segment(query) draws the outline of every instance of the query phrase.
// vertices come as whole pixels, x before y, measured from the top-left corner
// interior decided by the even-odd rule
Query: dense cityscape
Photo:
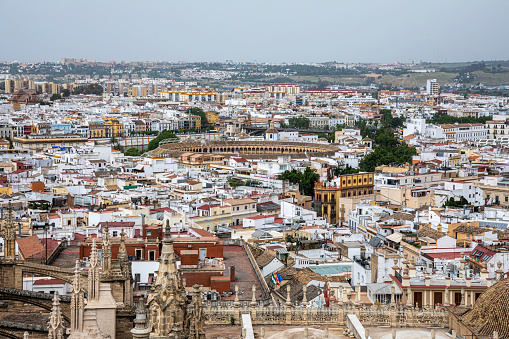
[[[0,62],[0,202],[2,219],[0,273],[0,336],[11,338],[402,338],[509,338],[509,229],[509,129],[509,60],[435,64],[418,61],[391,63],[297,63],[287,64],[227,61],[220,63],[97,61],[64,57],[60,62]]]

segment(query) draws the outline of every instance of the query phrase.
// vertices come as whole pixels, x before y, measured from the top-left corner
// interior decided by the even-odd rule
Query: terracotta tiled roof
[[[486,229],[479,227],[466,225],[462,225],[454,229],[454,232],[462,233],[467,234],[475,235],[482,234],[486,232]]]
[[[17,239],[16,241],[18,245],[19,250],[23,256],[23,258],[27,259],[44,258],[45,254],[45,249],[43,245],[37,235],[32,235],[32,236],[24,238]]]
[[[248,198],[243,198],[241,199],[224,199],[223,202],[224,204],[228,204],[232,206],[238,205],[242,205],[251,203],[255,203],[256,201],[252,199]]]
[[[41,279],[36,281],[35,281],[33,285],[61,285],[65,284],[65,282],[59,279]]]
[[[275,256],[264,250],[256,246],[250,245],[249,243],[248,247],[249,246],[257,264],[259,267],[263,267],[269,264],[275,257]]]
[[[380,221],[384,221],[394,219],[398,220],[402,220],[413,221],[414,219],[414,215],[407,213],[399,212],[392,215],[381,218]]]
[[[460,317],[462,323],[467,325],[479,336],[491,336],[496,330],[500,338],[509,338],[509,278],[505,278],[500,281],[485,291],[476,301],[473,308]]]
[[[446,234],[427,226],[424,226],[418,230],[417,234],[420,236],[428,237],[436,240],[446,235]]]

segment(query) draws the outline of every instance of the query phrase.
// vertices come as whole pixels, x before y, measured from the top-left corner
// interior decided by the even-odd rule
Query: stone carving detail
[[[4,247],[4,258],[7,260],[15,260],[15,249],[16,229],[14,223],[13,216],[13,212],[11,202],[9,202],[7,209],[7,214],[3,231]]]
[[[318,325],[346,325],[346,314],[356,314],[362,325],[371,326],[414,327],[448,327],[448,313],[445,308],[429,309],[416,309],[412,307],[366,305],[360,304],[355,307],[349,304],[333,305],[329,308],[311,308],[301,304],[297,307],[289,307],[284,304],[279,307],[259,305],[253,308],[249,303],[236,309],[233,305],[227,305],[217,302],[204,308],[205,323],[210,325],[229,324],[233,318],[237,324],[242,313],[250,313],[252,323],[256,325],[305,325],[309,326]]]
[[[159,260],[159,268],[157,272],[157,276],[149,294],[147,303],[149,312],[149,328],[151,329],[150,338],[165,338],[182,339],[186,338],[201,339],[205,338],[204,326],[206,318],[203,308],[201,287],[197,285],[193,286],[193,297],[191,302],[186,296],[185,288],[182,283],[176,266],[176,262],[169,224],[168,222],[165,228],[165,236]],[[216,313],[215,317],[218,318]]]
[[[55,292],[53,300],[53,307],[50,316],[48,324],[48,339],[64,339],[64,328],[62,314],[60,304],[60,299],[58,293],[59,292]]]

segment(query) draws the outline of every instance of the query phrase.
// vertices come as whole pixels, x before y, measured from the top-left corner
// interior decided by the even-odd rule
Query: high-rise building
[[[426,89],[427,95],[437,95],[439,91],[439,84],[438,84],[436,79],[428,79],[427,82]]]
[[[10,79],[6,79],[5,82],[5,93],[13,93],[14,91],[14,80]]]

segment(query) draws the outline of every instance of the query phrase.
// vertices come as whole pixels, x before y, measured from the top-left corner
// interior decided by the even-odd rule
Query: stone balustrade
[[[338,325],[345,326],[347,322],[347,314],[354,314],[364,326],[416,327],[448,327],[448,313],[445,307],[427,308],[423,309],[398,306],[393,307],[372,305],[368,306],[354,306],[346,304],[336,308],[314,308],[274,306],[245,306],[241,304],[237,307],[228,306],[224,307],[209,306],[204,308],[206,324],[213,325],[230,324],[233,318],[235,323],[239,323],[242,314],[249,313],[253,325],[310,325]]]

